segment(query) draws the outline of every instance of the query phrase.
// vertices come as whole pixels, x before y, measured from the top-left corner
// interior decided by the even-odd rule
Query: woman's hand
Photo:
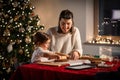
[[[69,55],[64,53],[60,53],[56,52],[55,54],[59,55],[60,56],[66,56],[66,58],[69,58]]]
[[[81,57],[80,56],[79,52],[75,51],[74,51],[70,53],[70,59],[77,60]]]

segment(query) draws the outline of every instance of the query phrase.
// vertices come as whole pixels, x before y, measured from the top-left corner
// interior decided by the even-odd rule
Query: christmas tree
[[[33,51],[34,49],[33,37],[34,33],[40,30],[43,30],[44,28],[45,27],[40,24],[40,19],[37,14],[36,16],[34,12],[35,7],[31,5],[30,0],[0,0],[0,80],[6,79],[4,80],[9,80],[9,79],[11,75],[14,71],[14,67],[15,68],[20,65],[15,66],[17,65],[16,64],[29,62]]]
[[[30,3],[30,0],[0,0],[0,61],[2,63],[6,61],[10,61],[10,63],[14,64],[16,62],[20,63],[21,62],[28,62],[30,60],[31,56],[32,53],[34,48],[34,44],[32,40],[34,33],[40,30],[44,29],[44,26],[40,25],[40,19],[37,14],[36,16],[33,10],[36,8]]]

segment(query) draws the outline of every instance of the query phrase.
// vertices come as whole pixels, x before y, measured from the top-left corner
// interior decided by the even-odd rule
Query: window
[[[94,0],[95,8],[95,18],[94,16],[95,20],[94,18],[95,23],[94,26],[95,26],[94,28],[95,38],[101,37],[99,38],[109,39],[113,41],[115,40],[116,41],[117,39],[117,43],[120,43],[120,7],[119,5],[120,1],[118,0]]]

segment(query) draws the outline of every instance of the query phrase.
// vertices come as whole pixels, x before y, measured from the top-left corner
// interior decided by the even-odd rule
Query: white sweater
[[[70,33],[62,34],[64,33],[58,33],[57,31],[58,27],[53,27],[48,30],[48,34],[50,35],[52,40],[51,39],[51,44],[50,49],[55,52],[60,52],[68,54],[72,52],[73,51],[78,51],[82,56],[83,50],[82,49],[81,38],[80,33],[77,27],[74,27],[74,30],[72,34]]]
[[[36,47],[36,48],[33,53],[31,59],[31,61],[32,63],[37,61],[41,61],[42,58],[44,53],[49,53],[53,54],[54,52],[47,50],[45,50],[40,47]]]

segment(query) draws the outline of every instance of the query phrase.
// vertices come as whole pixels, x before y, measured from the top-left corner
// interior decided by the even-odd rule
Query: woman
[[[53,51],[61,52],[62,53],[69,54],[71,59],[75,59],[74,60],[81,58],[79,57],[82,56],[82,47],[80,33],[77,27],[74,26],[73,15],[73,13],[69,10],[63,10],[60,14],[59,19],[58,26],[50,28],[48,31],[48,33],[51,37],[52,41],[51,39],[51,44],[50,49]]]

